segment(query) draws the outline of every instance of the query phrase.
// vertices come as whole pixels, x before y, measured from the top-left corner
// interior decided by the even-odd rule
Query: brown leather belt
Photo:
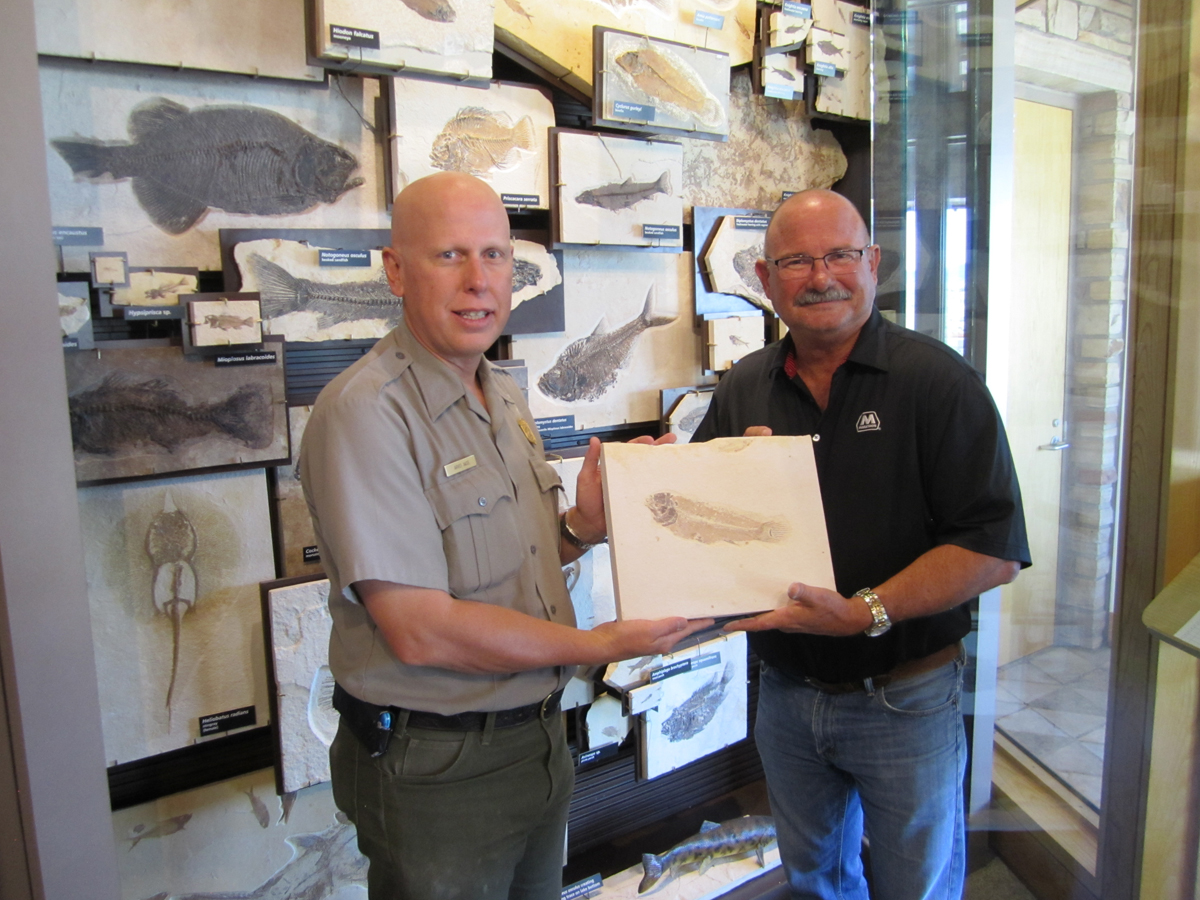
[[[824,692],[834,694],[842,694],[867,691],[868,680],[873,690],[881,688],[889,684],[936,669],[958,658],[962,652],[962,641],[950,645],[924,657],[903,662],[888,672],[863,680],[834,683],[824,682],[810,676],[805,676],[804,681],[809,685]]]

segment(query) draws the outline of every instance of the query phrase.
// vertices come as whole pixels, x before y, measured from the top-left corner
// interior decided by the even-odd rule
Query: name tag
[[[455,475],[472,468],[477,465],[475,457],[471,455],[444,466],[445,475],[448,477]]]

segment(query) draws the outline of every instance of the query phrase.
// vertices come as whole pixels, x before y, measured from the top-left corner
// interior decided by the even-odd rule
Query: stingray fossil
[[[172,669],[165,702],[169,721],[180,656],[181,626],[184,615],[194,607],[197,597],[197,576],[192,564],[197,548],[197,535],[194,527],[185,513],[175,507],[172,497],[167,492],[162,511],[153,517],[147,530],[144,546],[153,566],[152,581],[152,599],[156,610],[171,619],[173,635]]]
[[[157,227],[174,236],[191,229],[211,207],[233,213],[273,216],[301,213],[321,203],[333,203],[346,192],[365,183],[363,177],[350,178],[359,165],[357,158],[342,147],[318,137],[278,112],[254,106],[208,106],[190,110],[176,102],[159,97],[134,109],[127,122],[131,141],[105,142],[90,138],[62,138],[49,141],[79,179],[132,179],[133,194]]]

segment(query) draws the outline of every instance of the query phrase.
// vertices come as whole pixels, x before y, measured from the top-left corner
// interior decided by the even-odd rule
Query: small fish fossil
[[[258,284],[264,317],[274,318],[295,312],[307,311],[317,313],[319,328],[331,324],[365,319],[382,318],[392,325],[398,322],[403,301],[391,292],[385,279],[357,282],[324,283],[294,276],[281,266],[269,261],[257,253],[252,253],[248,259]]]
[[[771,71],[777,76],[789,81],[795,82],[796,76],[791,72],[786,69],[783,69],[775,67],[771,67]]]
[[[532,22],[532,15],[525,10],[517,0],[505,0],[506,5],[512,10],[519,15],[524,16],[527,21]]]
[[[97,387],[76,393],[68,398],[73,443],[76,450],[108,456],[139,444],[155,444],[171,452],[189,440],[210,436],[224,436],[256,449],[268,448],[273,437],[270,405],[265,384],[244,384],[224,399],[210,403],[191,403],[163,379],[137,381],[121,372],[110,373]]]
[[[253,813],[261,828],[265,829],[269,827],[270,823],[270,817],[265,804],[262,799],[255,794],[252,787],[244,792],[248,797]]]
[[[749,291],[757,298],[763,298],[762,284],[756,270],[756,262],[763,257],[763,244],[758,244],[736,251],[733,260],[733,267],[739,278]]]
[[[205,316],[205,324],[209,327],[221,330],[229,331],[253,327],[255,320],[253,317],[240,317],[226,314],[224,315],[210,314]]]
[[[518,257],[514,259],[514,264],[512,282],[512,290],[514,295],[523,289],[537,284],[542,277],[542,269],[534,263]]]
[[[538,387],[546,396],[564,401],[593,400],[605,393],[615,382],[619,371],[627,362],[635,341],[646,329],[668,325],[676,320],[677,316],[654,316],[651,310],[652,284],[640,315],[611,333],[603,330],[603,318],[592,334],[575,341],[565,348],[550,368],[539,378]]]
[[[163,299],[170,295],[175,295],[181,293],[183,289],[188,288],[193,280],[186,278],[182,278],[176,282],[150,288],[146,290],[144,295],[146,299],[151,299],[156,300]]]
[[[132,142],[104,142],[87,138],[59,139],[49,141],[79,179],[131,178],[136,199],[157,227],[170,234],[179,235],[194,226],[209,208],[254,215],[288,215],[303,212],[321,203],[332,203],[348,191],[365,183],[363,178],[350,178],[359,165],[357,158],[336,144],[323,140],[276,111],[252,106],[208,106],[191,110],[166,98],[157,98],[134,109],[127,125]]]
[[[761,868],[765,866],[764,850],[777,839],[773,818],[762,816],[747,816],[723,823],[704,822],[698,834],[679,843],[662,855],[643,854],[643,876],[638,887],[638,894],[644,893],[664,879],[681,872],[696,869],[701,874],[718,859],[726,857],[740,857],[753,851]]]
[[[441,23],[450,23],[455,21],[456,13],[453,7],[447,0],[402,0],[405,6],[412,10],[425,19]]]
[[[135,826],[126,838],[131,841],[130,851],[142,840],[161,837],[174,834],[184,829],[193,814],[185,813],[165,820],[148,829],[142,824]]]
[[[433,143],[430,155],[431,164],[438,169],[466,172],[480,177],[494,170],[507,170],[521,161],[520,151],[530,152],[536,149],[536,137],[532,118],[527,115],[514,124],[508,113],[491,111],[480,107],[463,107],[446,124]]]
[[[708,412],[708,406],[707,404],[690,412],[681,419],[677,426],[681,430],[690,434],[694,433],[697,428]]]
[[[704,125],[717,127],[723,119],[723,111],[720,103],[707,89],[696,70],[673,52],[648,45],[638,49],[625,51],[617,54],[615,62],[635,88],[650,98],[675,107]]]
[[[816,42],[817,47],[825,56],[843,56],[843,50],[834,41],[826,40],[821,40]]]
[[[163,511],[155,515],[148,528],[144,545],[153,567],[152,584],[152,600],[157,611],[171,619],[173,638],[172,669],[165,702],[169,720],[180,655],[181,626],[184,615],[194,607],[197,599],[197,577],[192,563],[197,547],[197,536],[193,525],[185,513],[175,507],[169,491],[165,497]]]
[[[751,347],[752,343],[735,334],[730,334],[729,337],[730,342],[735,346],[742,347]]]
[[[672,191],[669,173],[667,169],[655,182],[633,182],[632,177],[628,178],[623,182],[606,184],[600,187],[586,190],[575,197],[577,203],[595,206],[615,212],[627,209],[660,193],[670,196]]]
[[[738,544],[756,541],[779,544],[791,534],[791,527],[785,519],[777,518],[764,520],[751,514],[677,495],[668,491],[654,493],[644,502],[652,514],[654,521],[679,537],[707,544],[725,542]]]
[[[707,724],[713,720],[719,707],[726,696],[727,687],[733,676],[733,662],[727,662],[722,673],[704,684],[670,714],[661,726],[661,733],[672,743],[688,740],[700,733]]]

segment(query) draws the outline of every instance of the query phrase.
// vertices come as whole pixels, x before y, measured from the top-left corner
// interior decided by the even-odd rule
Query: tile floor
[[[996,726],[1095,809],[1099,811],[1111,648],[1092,650],[1069,647],[1048,647],[1000,667],[998,672]]]

